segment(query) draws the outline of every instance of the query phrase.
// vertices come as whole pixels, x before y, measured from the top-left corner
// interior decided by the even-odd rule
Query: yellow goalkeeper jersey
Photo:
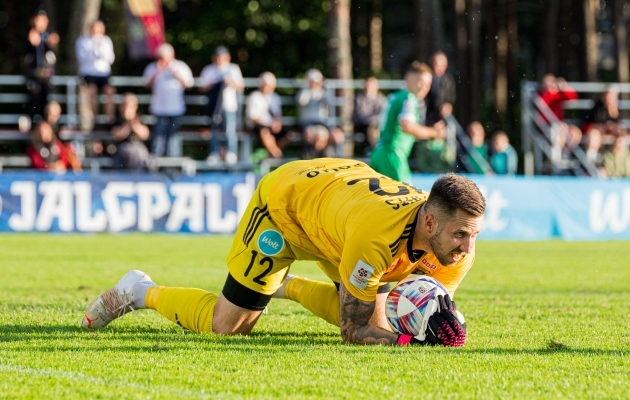
[[[297,161],[286,165],[274,172],[276,178],[269,182],[267,202],[271,219],[287,242],[313,255],[322,269],[332,280],[343,283],[349,292],[362,301],[371,301],[375,299],[379,282],[396,282],[415,272],[432,276],[441,282],[453,294],[474,260],[474,251],[462,258],[456,265],[447,267],[440,264],[434,255],[412,250],[411,245],[418,211],[428,198],[428,193],[381,175],[364,163],[355,160],[333,159],[317,159],[308,161]]]

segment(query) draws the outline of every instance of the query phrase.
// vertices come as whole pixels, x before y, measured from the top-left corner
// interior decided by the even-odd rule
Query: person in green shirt
[[[443,138],[445,134],[445,126],[443,120],[430,127],[424,125],[426,118],[426,106],[424,100],[430,90],[433,77],[431,68],[424,63],[414,62],[405,74],[406,89],[401,90],[390,95],[381,115],[380,122],[380,137],[379,142],[371,157],[371,167],[378,172],[393,179],[410,184],[411,180],[411,172],[408,161],[409,156],[417,139],[426,139]]]

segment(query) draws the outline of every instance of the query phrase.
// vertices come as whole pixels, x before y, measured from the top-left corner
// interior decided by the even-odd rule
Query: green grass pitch
[[[622,242],[575,243],[551,242],[478,242],[477,262],[455,296],[469,326],[468,343],[462,348],[426,348],[366,347],[343,344],[336,328],[317,318],[296,304],[275,299],[250,337],[227,337],[191,334],[152,311],[133,312],[99,332],[85,332],[78,327],[84,308],[96,296],[113,285],[128,269],[144,269],[159,285],[200,287],[219,293],[226,274],[224,259],[232,238],[155,235],[87,236],[1,235],[0,246],[0,398],[321,398],[580,398],[630,398],[630,244]],[[295,263],[292,272],[315,278],[324,278],[313,263]]]

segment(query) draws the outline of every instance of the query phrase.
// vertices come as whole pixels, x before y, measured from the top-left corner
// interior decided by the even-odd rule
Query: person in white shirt
[[[227,47],[220,46],[215,49],[213,57],[213,63],[206,66],[201,72],[200,79],[201,91],[207,93],[208,99],[206,111],[211,120],[210,125],[212,131],[209,162],[217,162],[220,158],[219,128],[224,125],[227,142],[227,152],[224,157],[224,161],[231,163],[236,162],[237,156],[236,116],[238,111],[237,92],[244,90],[244,81],[240,68],[235,64],[230,62],[231,57]]]
[[[276,84],[276,77],[270,72],[264,72],[259,77],[259,90],[253,92],[248,96],[247,103],[247,120],[248,124],[259,138],[272,157],[277,158],[281,158],[283,154],[282,150],[290,141],[286,130],[283,129],[282,122],[281,97],[275,92]]]
[[[301,89],[296,96],[296,100],[298,104],[298,119],[302,132],[304,141],[306,144],[302,156],[305,160],[323,156],[329,145],[334,148],[334,154],[338,157],[342,156],[342,147],[345,140],[345,136],[342,130],[338,127],[329,125],[328,102],[323,85],[324,81],[322,73],[316,69],[309,69],[306,73],[306,82],[307,86]]]
[[[146,67],[143,76],[146,81],[146,85],[152,89],[152,93],[149,110],[157,119],[152,131],[152,153],[156,156],[171,155],[169,146],[171,138],[179,129],[181,118],[187,109],[184,100],[184,90],[191,87],[194,83],[192,72],[184,62],[175,59],[175,50],[170,44],[163,44],[158,47],[157,54],[157,60]]]
[[[79,37],[75,44],[75,51],[78,64],[79,76],[84,80],[88,87],[89,99],[95,117],[98,113],[98,93],[100,89],[106,94],[107,98],[105,106],[105,114],[109,122],[113,122],[115,110],[114,99],[115,91],[114,87],[109,84],[109,78],[111,74],[111,66],[115,59],[113,44],[110,38],[105,34],[106,30],[104,23],[98,19],[92,25],[90,34]]]

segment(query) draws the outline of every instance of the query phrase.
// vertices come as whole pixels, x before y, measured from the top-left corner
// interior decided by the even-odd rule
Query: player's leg
[[[106,96],[106,101],[104,110],[108,123],[112,123],[115,119],[115,101],[114,97],[116,93],[115,87],[111,85],[106,81],[103,87],[103,91]]]

